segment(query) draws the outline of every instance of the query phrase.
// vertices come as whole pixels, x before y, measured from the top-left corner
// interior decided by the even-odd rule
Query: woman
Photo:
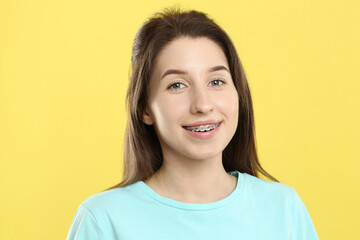
[[[81,204],[76,214],[68,235],[68,239],[246,239],[318,239],[316,232],[305,206],[293,188],[280,183],[262,168],[257,158],[254,135],[254,121],[251,96],[245,74],[232,42],[224,31],[204,14],[196,11],[183,12],[172,9],[155,15],[146,22],[139,31],[135,39],[132,58],[132,74],[127,95],[129,116],[125,139],[124,172],[122,182],[106,191],[93,195]],[[258,179],[259,172],[273,181]]]

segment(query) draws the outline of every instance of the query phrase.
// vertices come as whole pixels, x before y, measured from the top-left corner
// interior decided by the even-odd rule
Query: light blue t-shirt
[[[67,237],[68,240],[116,240],[194,240],[221,240],[225,239],[260,240],[317,240],[318,236],[308,212],[305,206],[293,187],[281,183],[263,180],[247,174],[236,171],[228,173],[238,177],[236,189],[230,195],[223,199],[212,203],[201,204],[185,203],[161,196],[142,181],[96,194],[85,200],[78,208]]]

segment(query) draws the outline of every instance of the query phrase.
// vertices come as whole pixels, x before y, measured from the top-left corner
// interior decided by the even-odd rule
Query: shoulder
[[[246,181],[246,185],[250,185],[253,188],[268,192],[269,191],[283,192],[292,191],[290,190],[294,188],[283,183],[271,181],[269,180],[261,179],[257,177],[250,175],[246,173],[239,173],[243,176],[245,183]]]
[[[269,222],[273,222],[286,221],[286,225],[291,229],[292,239],[318,239],[317,234],[309,214],[303,202],[294,187],[282,183],[270,181],[258,178],[248,174],[241,173],[243,180],[243,192],[244,198],[242,199],[248,209],[254,209],[253,213],[258,210],[261,212],[260,217],[266,219],[270,219]]]
[[[265,201],[288,201],[292,199],[295,192],[296,195],[295,189],[291,186],[289,186],[283,183],[266,180],[255,177],[246,173],[241,173],[244,183],[243,188],[245,193],[249,196],[260,200],[262,199]]]
[[[136,198],[132,189],[132,184],[127,186],[117,188],[94,194],[83,201],[78,208],[69,231],[67,239],[116,239],[113,237],[109,237],[108,234],[112,233],[112,224],[120,222],[123,226],[126,219],[126,209],[133,204],[137,204],[132,200]]]
[[[125,206],[131,204],[136,198],[135,193],[132,188],[132,184],[122,187],[120,187],[102,192],[92,195],[84,200],[81,205],[94,214],[101,212],[109,212],[117,208]]]

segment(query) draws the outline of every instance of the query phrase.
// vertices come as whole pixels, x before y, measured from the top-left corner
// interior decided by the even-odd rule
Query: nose
[[[195,114],[198,113],[204,113],[212,111],[214,107],[214,104],[213,99],[211,95],[206,89],[202,88],[198,88],[193,90],[192,99],[191,112]]]

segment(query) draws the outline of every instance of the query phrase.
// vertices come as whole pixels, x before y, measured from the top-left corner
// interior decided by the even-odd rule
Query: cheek
[[[225,94],[224,94],[216,101],[219,109],[221,111],[229,118],[229,120],[233,119],[237,121],[238,117],[239,102],[238,96],[236,90],[234,91],[230,91]]]
[[[154,101],[151,105],[152,112],[153,114],[153,118],[157,125],[164,127],[170,126],[174,126],[178,123],[180,123],[182,118],[187,110],[187,105],[184,100],[184,98],[178,97],[172,97],[170,98],[165,96],[160,97]]]

